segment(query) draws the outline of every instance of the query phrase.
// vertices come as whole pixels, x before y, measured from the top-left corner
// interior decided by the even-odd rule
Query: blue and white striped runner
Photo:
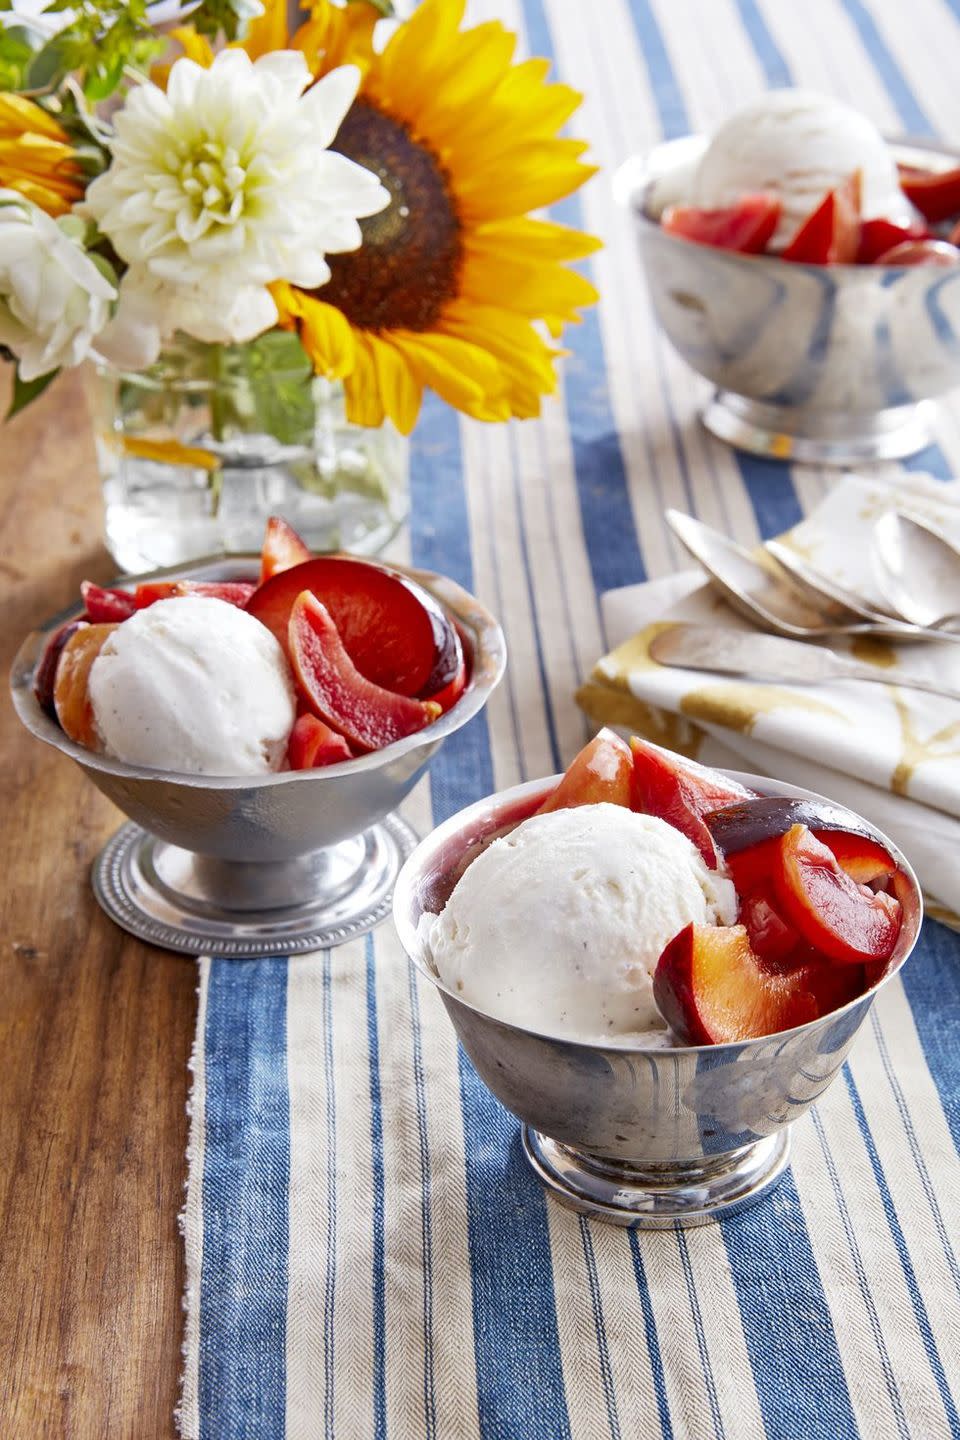
[[[929,923],[917,955],[876,1007],[847,1068],[815,1112],[796,1126],[793,1170],[769,1203],[729,1222],[688,1233],[634,1234],[585,1222],[546,1200],[521,1156],[517,1126],[476,1080],[433,994],[417,989],[389,924],[366,939],[302,960],[202,962],[186,1230],[189,1280],[182,1429],[188,1439],[327,1440],[645,1440],[649,1437],[924,1440],[960,1435],[960,1096],[960,938]],[[635,258],[632,234],[602,175],[557,213],[602,235],[608,244],[589,264],[604,301],[571,335],[562,398],[534,425],[482,428],[430,404],[414,439],[412,556],[473,588],[504,620],[512,659],[507,679],[484,715],[445,745],[407,810],[420,832],[480,795],[559,768],[586,738],[572,695],[605,647],[597,599],[604,589],[667,573],[683,563],[661,518],[664,505],[680,506],[750,543],[791,524],[822,495],[830,477],[736,455],[709,439],[693,419],[702,388],[658,336]],[[960,0],[483,0],[472,18],[502,17],[588,98],[575,124],[609,174],[624,157],[665,137],[705,127],[766,86],[802,83],[851,99],[887,130],[960,137]],[[960,406],[942,408],[935,445],[907,467],[960,474]]]

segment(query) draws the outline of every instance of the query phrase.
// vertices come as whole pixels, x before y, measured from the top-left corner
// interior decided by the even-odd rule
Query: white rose
[[[116,289],[82,248],[81,228],[68,216],[58,222],[11,190],[0,193],[0,341],[17,357],[20,377],[27,382],[65,366],[78,365],[91,350],[93,339],[108,321]]]
[[[330,278],[324,254],[358,248],[362,240],[358,219],[383,209],[390,197],[374,174],[328,148],[355,96],[360,74],[354,67],[341,67],[314,84],[303,54],[291,51],[270,52],[253,63],[241,49],[218,53],[209,70],[183,58],[172,67],[166,92],[149,83],[136,88],[116,116],[111,166],[88,187],[85,207],[131,270],[124,286],[145,316],[151,295],[154,321],[162,337],[178,328],[202,340],[239,344],[274,324],[278,315],[266,287],[280,279],[311,289]]]

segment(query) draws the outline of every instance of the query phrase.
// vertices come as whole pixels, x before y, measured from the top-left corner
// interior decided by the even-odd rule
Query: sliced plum
[[[753,793],[715,770],[700,765],[635,736],[630,741],[633,758],[632,808],[662,818],[686,835],[697,847],[709,867],[718,869],[719,857],[715,840],[702,817],[732,804],[748,800]]]
[[[805,825],[796,824],[779,840],[780,854],[771,876],[775,895],[784,916],[809,945],[840,964],[860,964],[889,958],[895,947],[901,924],[901,906],[894,897],[859,884],[843,870],[829,848],[815,837]]]
[[[744,925],[725,927],[689,925],[670,941],[660,956],[654,978],[654,995],[663,1016],[681,1041],[696,1045],[735,1042],[777,1033],[816,1019],[820,1012],[802,971],[780,974],[769,971],[754,952]]]
[[[356,751],[377,750],[426,727],[441,713],[437,703],[404,696],[381,687],[363,676],[348,654],[328,609],[307,589],[295,601],[289,619],[288,649],[297,680],[318,717],[345,737]]]
[[[861,174],[859,170],[852,173],[845,181],[829,192],[804,220],[781,254],[782,260],[812,264],[855,263],[857,256],[860,238]]]
[[[96,728],[93,710],[89,695],[89,671],[108,637],[117,627],[115,622],[81,626],[68,637],[60,653],[54,684],[54,700],[58,721],[68,737],[86,748],[93,750],[99,749],[101,743]]]
[[[197,596],[218,599],[242,609],[246,607],[256,588],[252,582],[237,581],[207,582],[181,580],[161,582],[144,582],[137,586],[134,595],[136,609],[143,609],[161,600],[186,596]]]
[[[104,623],[121,622],[131,616],[137,609],[135,597],[128,591],[102,587],[84,579],[81,583],[80,590],[87,617],[92,623]]]
[[[439,692],[456,679],[464,658],[458,634],[438,603],[421,587],[395,571],[345,556],[323,556],[298,564],[275,575],[257,588],[247,606],[248,611],[268,627],[287,650],[291,611],[301,592],[308,591],[321,601],[332,618],[348,656],[362,676],[377,685],[405,696],[425,696]]]
[[[748,254],[762,254],[776,229],[783,205],[777,196],[769,193],[746,194],[733,205],[714,209],[706,209],[690,206],[671,206],[662,214],[661,225],[665,231],[696,243]]]
[[[354,758],[346,738],[312,713],[307,712],[300,715],[293,726],[288,743],[287,757],[291,769],[298,770],[323,767]]]
[[[61,653],[68,640],[80,629],[87,628],[88,622],[84,620],[73,620],[61,625],[49,638],[34,675],[34,694],[39,705],[49,717],[59,723],[55,702],[55,684],[57,670]]]
[[[557,787],[539,809],[539,814],[590,804],[610,803],[630,808],[633,765],[630,747],[609,729],[602,729],[574,758]]]
[[[260,584],[274,575],[312,558],[312,552],[294,528],[280,516],[272,516],[268,518],[261,556]]]

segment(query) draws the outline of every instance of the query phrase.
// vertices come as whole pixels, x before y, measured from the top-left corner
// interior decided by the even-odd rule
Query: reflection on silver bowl
[[[471,681],[461,700],[431,726],[382,750],[324,769],[235,778],[177,774],[127,765],[77,746],[41,709],[33,693],[33,676],[51,631],[83,610],[78,604],[29,635],[16,656],[11,677],[14,704],[21,721],[34,735],[73,758],[95,785],[133,820],[112,838],[94,866],[94,887],[101,904],[120,925],[153,944],[190,953],[237,955],[301,952],[340,942],[369,929],[387,914],[394,880],[416,837],[393,812],[412,788],[445,738],[477,714],[502,676],[507,654],[501,627],[478,601],[445,576],[393,566],[414,578],[443,604],[461,628],[472,655]],[[256,575],[260,557],[242,554],[125,578],[124,585],[155,579],[246,579]]]
[[[654,212],[656,187],[673,188],[706,146],[706,137],[690,136],[658,146],[647,158],[628,160],[615,177],[616,194],[634,216],[641,255],[658,321],[676,350],[693,369],[719,387],[702,415],[708,430],[738,447],[774,458],[838,465],[900,457],[916,452],[930,441],[929,401],[960,385],[960,266],[804,265],[766,256],[747,256],[690,242],[663,231]],[[913,142],[891,145],[897,161],[937,170],[960,164],[959,155]]]
[[[911,888],[900,938],[882,980],[864,995],[839,1010],[789,1032],[736,1044],[678,1048],[649,1048],[626,1042],[601,1046],[536,1033],[485,1015],[442,983],[424,952],[417,928],[421,913],[439,910],[449,889],[451,873],[469,846],[500,827],[531,813],[560,777],[517,786],[459,812],[420,843],[401,871],[394,894],[394,916],[403,946],[422,975],[435,986],[471,1061],[490,1090],[522,1122],[525,1153],[542,1182],[564,1203],[584,1214],[619,1225],[648,1228],[696,1225],[755,1202],[774,1185],[788,1163],[789,1125],[807,1110],[834,1079],[879,990],[897,972],[914,948],[922,917],[921,893],[910,865],[885,836],[872,831],[898,860]],[[762,793],[820,799],[809,791],[734,772],[732,778]]]

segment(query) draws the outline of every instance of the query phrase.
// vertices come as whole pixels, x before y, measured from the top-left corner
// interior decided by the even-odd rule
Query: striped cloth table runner
[[[479,1084],[433,994],[416,986],[389,923],[364,940],[296,961],[202,961],[185,1238],[189,1272],[181,1433],[189,1439],[315,1440],[645,1440],[649,1437],[929,1440],[960,1434],[960,1162],[960,938],[931,923],[913,960],[876,1007],[841,1078],[795,1130],[793,1169],[770,1202],[728,1222],[685,1233],[632,1234],[584,1221],[546,1200],[521,1156],[518,1127]],[[597,597],[607,589],[668,573],[683,563],[661,518],[665,505],[688,510],[750,544],[793,523],[823,494],[830,475],[741,457],[709,439],[693,418],[703,390],[656,332],[627,222],[611,200],[609,174],[633,150],[705,126],[769,85],[806,84],[854,101],[888,131],[960,137],[960,0],[503,0],[484,0],[470,18],[501,17],[588,98],[576,121],[605,172],[555,213],[602,235],[608,244],[588,265],[604,300],[571,335],[561,397],[536,424],[483,428],[430,404],[413,441],[413,516],[407,554],[473,588],[503,620],[512,656],[508,677],[485,714],[446,744],[406,810],[420,832],[482,794],[561,768],[587,735],[572,695],[606,647]],[[935,444],[905,468],[960,474],[960,407],[941,407]]]

